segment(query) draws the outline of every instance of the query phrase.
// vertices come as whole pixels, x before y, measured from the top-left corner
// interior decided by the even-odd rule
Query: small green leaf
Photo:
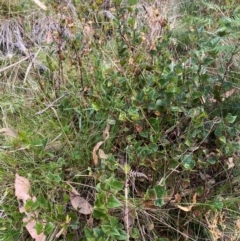
[[[167,86],[166,93],[180,93],[181,91],[181,89],[180,88],[175,85],[177,84],[173,85],[175,84],[171,84]]]
[[[123,167],[123,170],[125,174],[128,174],[130,172],[131,168],[128,164],[125,163]]]
[[[144,200],[149,200],[157,198],[156,197],[156,191],[153,189],[148,189],[145,194],[144,196]]]
[[[58,174],[54,174],[49,172],[48,174],[48,178],[52,181],[57,182],[55,183],[60,183],[62,179]]]
[[[117,124],[116,123],[116,120],[114,119],[110,119],[110,118],[107,120],[108,124],[113,125]]]
[[[113,226],[117,226],[119,222],[119,219],[115,217],[109,217],[110,224]]]
[[[51,222],[48,222],[45,227],[44,229],[44,233],[45,235],[49,235],[51,232],[52,234],[52,232],[55,228],[55,224]]]
[[[113,178],[111,181],[110,186],[111,184],[111,190],[116,192],[122,190],[124,185],[119,181]]]
[[[141,131],[139,134],[140,136],[144,138],[148,138],[149,134],[149,131],[147,130],[145,131]]]
[[[120,235],[116,236],[116,240],[128,240],[128,236],[126,232],[123,230],[118,230],[118,231]]]
[[[123,111],[121,111],[119,115],[119,120],[122,121],[123,121],[127,120],[127,116],[125,112]]]
[[[99,111],[100,109],[99,103],[93,102],[91,104],[93,109],[96,111]]]
[[[156,153],[158,150],[158,145],[154,143],[150,143],[148,146],[148,147],[151,151],[151,153]]]
[[[215,32],[219,35],[218,36],[222,37],[226,35],[227,34],[227,30],[226,27],[222,27],[220,28]]]
[[[219,136],[219,139],[222,143],[226,144],[226,137],[225,136],[221,136],[220,138]]]
[[[217,42],[218,44],[221,39],[220,37],[215,37],[217,38],[214,38],[210,41],[213,48],[214,45],[214,48],[217,44]]]
[[[164,106],[165,106],[165,104],[163,100],[162,99],[158,99],[156,102],[156,105],[161,107]]]
[[[30,212],[37,209],[39,205],[38,203],[33,201],[32,199],[28,199],[26,202],[25,206],[24,207],[27,212]]]
[[[162,198],[165,194],[166,190],[165,186],[157,185],[153,187],[155,188],[154,189],[156,193],[157,198]]]
[[[36,223],[35,228],[38,235],[42,233],[43,229],[43,224],[41,223]]]
[[[37,202],[42,206],[46,206],[48,201],[47,200],[43,195],[41,195],[37,197]]]
[[[95,207],[100,208],[104,208],[106,195],[105,192],[101,191],[101,189],[100,187],[98,191],[101,193],[97,193],[96,197],[95,206]]]
[[[106,219],[107,218],[106,211],[105,209],[94,208],[93,215],[96,219]]]
[[[131,233],[131,237],[134,239],[140,240],[139,239],[139,230],[137,228],[133,228]]]
[[[221,211],[223,208],[223,204],[222,199],[219,195],[214,201],[212,201],[209,203],[212,210],[215,211]]]
[[[223,129],[223,125],[219,124],[221,125],[217,126],[214,132],[215,136],[218,137],[222,135]]]
[[[70,225],[71,229],[76,230],[80,229],[79,228],[79,222],[75,222],[74,224],[73,221]]]
[[[207,161],[207,162],[211,164],[215,164],[216,162],[216,157],[212,156],[208,158]]]
[[[184,156],[184,157],[182,162],[184,167],[184,168],[188,170],[192,170],[193,169],[195,165],[195,161],[192,159],[192,155],[188,155]]]
[[[172,112],[181,112],[181,108],[177,106],[172,106],[171,109]]]
[[[128,0],[128,4],[132,5],[136,5],[138,2],[138,0]]]
[[[98,228],[93,228],[93,232],[95,237],[99,239],[97,240],[103,240],[101,239],[104,235],[104,233],[102,229]],[[96,240],[95,238],[94,240]]]
[[[89,228],[85,227],[84,229],[84,233],[85,237],[87,240],[91,240],[91,239],[93,236],[93,230]]]
[[[160,199],[158,199],[154,201],[154,205],[160,207],[164,205],[164,201],[161,197]]]
[[[47,55],[46,58],[47,63],[50,70],[52,71],[56,71],[58,68],[58,66],[56,62],[51,58]]]
[[[132,120],[139,120],[140,119],[139,110],[139,109],[135,107],[132,107],[128,109],[128,113]]]
[[[113,227],[109,225],[102,225],[101,227],[104,233],[108,235],[115,235],[119,236],[120,234],[118,230]]]
[[[231,112],[230,114],[229,112],[225,118],[226,121],[231,124],[234,123],[237,117],[238,116],[232,116]]]
[[[113,196],[109,197],[106,204],[107,206],[107,208],[114,208],[122,206],[121,202],[116,198],[116,197]]]

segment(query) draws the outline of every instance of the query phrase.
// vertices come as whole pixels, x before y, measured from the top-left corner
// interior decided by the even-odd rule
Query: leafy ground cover
[[[8,241],[23,240],[130,240],[240,240],[239,199],[240,150],[239,87],[239,7],[237,1],[148,1],[82,1],[32,1],[1,1],[0,40],[0,82],[1,86],[0,171],[1,188],[0,193],[0,239]]]

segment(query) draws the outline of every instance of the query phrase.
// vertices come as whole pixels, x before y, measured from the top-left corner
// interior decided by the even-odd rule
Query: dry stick
[[[29,56],[26,57],[19,61],[8,66],[1,69],[0,68],[0,72],[2,72],[16,65],[20,64],[20,63],[25,61],[31,57]]]
[[[39,52],[41,48],[39,48],[37,52],[31,60],[27,68],[23,82],[25,85],[27,77],[31,68],[34,63]],[[30,55],[29,56],[30,58]]]
[[[64,94],[55,100],[51,103],[45,108],[42,110],[35,113],[35,115],[39,115],[44,113],[45,112],[49,109],[53,107],[55,103],[62,99],[64,97],[70,94],[68,93],[64,93]]]
[[[125,197],[125,201],[124,216],[125,226],[127,234],[127,240],[129,241],[130,234],[129,223],[129,216],[128,199],[128,191],[129,183],[128,185],[129,179],[128,174],[126,170],[125,171],[125,184],[124,191]],[[127,159],[126,157],[126,161],[125,164],[127,168]]]

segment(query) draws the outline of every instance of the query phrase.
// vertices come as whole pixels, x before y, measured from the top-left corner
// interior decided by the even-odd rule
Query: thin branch
[[[70,94],[68,93],[64,93],[63,95],[58,98],[48,105],[47,106],[47,107],[42,110],[35,113],[35,115],[39,115],[44,113],[45,112],[49,109],[53,107],[54,107],[55,103],[57,102],[66,96]]]
[[[24,58],[17,62],[5,67],[1,69],[0,68],[0,72],[2,72],[10,68],[23,62],[30,58],[30,56],[28,56]]]
[[[37,56],[41,49],[40,47],[37,52],[31,60],[27,68],[23,82],[25,85],[27,78],[27,77],[32,66],[35,62]]]

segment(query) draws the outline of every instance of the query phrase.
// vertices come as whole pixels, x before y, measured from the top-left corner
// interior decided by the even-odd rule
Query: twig
[[[31,57],[29,56],[26,57],[19,61],[10,65],[5,67],[1,69],[0,68],[0,72],[2,72],[16,65],[20,64],[20,63],[25,61]]]
[[[42,110],[35,113],[35,115],[39,115],[44,113],[45,112],[49,109],[53,107],[56,102],[57,102],[66,96],[70,94],[68,93],[64,93],[63,95],[58,98],[48,105],[47,106],[47,107]]]
[[[123,219],[125,227],[125,228],[127,235],[127,239],[125,240],[129,241],[131,230],[133,224],[133,220],[131,214],[132,210],[129,210],[128,200],[128,196],[129,180],[129,176],[127,170],[125,170],[125,183],[124,192],[125,200],[124,215]],[[126,168],[128,163],[127,157],[126,155],[126,160],[125,162]]]
[[[30,70],[35,61],[38,54],[41,49],[40,47],[37,52],[31,60],[27,68],[23,82],[25,84]]]

